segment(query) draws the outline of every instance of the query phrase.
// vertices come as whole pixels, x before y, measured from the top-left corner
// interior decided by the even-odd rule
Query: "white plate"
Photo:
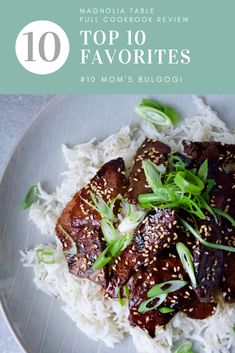
[[[65,168],[60,147],[63,143],[71,145],[85,142],[94,137],[102,139],[115,132],[123,125],[128,124],[135,119],[134,108],[143,96],[125,95],[76,95],[56,98],[37,118],[24,135],[14,152],[8,164],[0,185],[0,295],[4,312],[17,339],[27,353],[106,353],[110,352],[119,353],[134,353],[135,349],[127,339],[112,350],[101,343],[90,340],[83,334],[77,330],[74,324],[61,309],[61,303],[36,290],[33,281],[33,272],[29,269],[25,269],[20,262],[20,250],[47,240],[40,233],[34,225],[27,220],[28,211],[22,211],[20,204],[29,186],[40,180],[48,191],[52,191],[59,181],[60,174]],[[220,114],[230,127],[234,126],[235,96],[208,96],[208,101]],[[187,95],[175,96],[156,96],[155,98],[176,107],[183,117],[190,115],[195,111],[192,96]]]

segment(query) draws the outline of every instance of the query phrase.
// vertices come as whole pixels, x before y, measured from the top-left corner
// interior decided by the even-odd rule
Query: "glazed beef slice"
[[[126,196],[130,203],[137,204],[139,195],[145,193],[151,193],[151,188],[149,187],[145,177],[144,171],[142,167],[142,161],[147,159],[151,161],[157,165],[165,164],[169,153],[170,153],[170,147],[163,143],[162,142],[148,139],[147,138],[138,150],[134,159],[134,163],[129,178],[129,183],[128,181],[129,186],[127,191]]]
[[[86,186],[76,193],[72,200],[68,204],[63,211],[57,223],[56,229],[56,233],[62,244],[63,248],[68,264],[70,272],[78,277],[87,278],[106,287],[107,277],[107,270],[104,268],[94,271],[91,267],[104,248],[102,238],[100,222],[101,218],[100,214],[91,206],[86,202],[92,203],[90,192],[100,197],[108,203],[112,201],[117,196],[124,193],[126,185],[125,172],[125,167],[122,158],[110,161],[103,165],[102,167]],[[74,255],[74,244],[76,248],[76,252]]]
[[[204,302],[211,302],[213,295],[216,291],[218,289],[222,274],[224,253],[222,250],[213,249],[206,247],[197,241],[195,246],[193,248],[193,258],[195,269],[197,281],[197,285],[196,292],[200,300]],[[221,242],[222,238],[221,229],[210,214],[207,214],[205,220],[201,220],[198,225],[199,227],[199,232],[203,239],[207,241],[212,243]]]
[[[197,164],[199,165],[206,159],[207,159],[211,161],[218,161],[221,163],[226,163],[235,162],[235,145],[231,144],[226,144],[219,142],[196,142],[192,141],[184,140],[182,142],[184,147],[184,151],[187,155],[192,157]]]
[[[208,177],[213,179],[216,182],[210,194],[211,206],[223,210],[235,219],[235,145],[229,144],[225,144],[218,142],[199,142],[183,141],[184,148],[184,152],[192,157],[198,168],[204,160],[208,159],[209,170]],[[198,245],[200,255],[198,261],[201,267],[198,269],[199,281],[202,285],[198,293],[202,300],[209,296],[217,286],[221,290],[224,300],[228,302],[235,301],[235,282],[233,273],[235,264],[235,254],[225,251],[222,252],[204,248],[202,245]],[[210,240],[213,242],[219,241],[226,245],[235,246],[235,228],[230,225],[232,224],[222,217],[217,216],[218,223],[213,225],[211,230],[209,229]],[[212,225],[205,224],[204,230],[201,234],[206,237],[205,230]],[[219,285],[217,284],[220,277],[220,281]]]
[[[178,311],[182,311],[190,317],[197,319],[204,319],[215,313],[215,303],[201,303],[197,297],[192,287],[188,285],[175,292],[170,293],[163,303],[158,307],[160,308],[165,307],[173,309],[174,311],[170,313],[161,313],[157,308],[143,313],[138,312],[139,307],[142,302],[148,299],[147,294],[152,287],[163,282],[175,280],[184,280],[189,282],[189,278],[182,267],[180,260],[175,258],[167,258],[163,259],[159,259],[145,267],[140,268],[134,275],[128,283],[130,292],[129,301],[129,307],[130,311],[129,320],[132,326],[138,326],[148,332],[151,337],[155,337],[155,332],[156,326],[165,326]],[[154,301],[152,304],[150,302],[150,306],[154,305]]]
[[[126,284],[134,272],[142,265],[147,265],[163,251],[176,244],[178,237],[177,230],[178,222],[177,222],[175,210],[169,209],[164,209],[162,210],[155,210],[148,213],[136,230],[131,242],[121,254],[115,262],[112,268],[109,285],[108,284],[107,293],[111,296],[116,296],[118,287],[121,287]]]

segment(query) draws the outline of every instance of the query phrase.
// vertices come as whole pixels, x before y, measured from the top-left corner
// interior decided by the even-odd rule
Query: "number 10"
[[[38,51],[40,56],[43,61],[50,62],[56,61],[60,54],[61,46],[60,40],[57,34],[53,32],[44,32],[46,33],[42,34],[37,44],[38,46]],[[34,59],[34,37],[33,32],[29,32],[27,33],[22,34],[26,36],[27,36],[28,42],[28,52],[27,59],[24,61],[28,61],[32,62],[37,60]],[[45,42],[48,35],[52,35],[53,36],[54,44],[54,53],[51,59],[48,58],[46,54],[46,47]]]

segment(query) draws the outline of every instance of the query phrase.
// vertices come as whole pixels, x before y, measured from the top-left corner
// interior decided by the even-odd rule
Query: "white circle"
[[[50,21],[39,20],[27,24],[19,33],[16,40],[15,47],[16,55],[21,65],[27,70],[35,74],[44,75],[52,73],[61,68],[67,60],[69,53],[69,41],[67,36],[63,29],[55,23]]]

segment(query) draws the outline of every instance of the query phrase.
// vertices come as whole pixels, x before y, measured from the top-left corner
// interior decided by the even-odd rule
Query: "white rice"
[[[152,124],[143,122],[139,125],[122,127],[118,133],[109,137],[105,140],[100,142],[95,139],[87,143],[69,148],[63,144],[62,150],[68,169],[63,174],[61,183],[51,195],[45,192],[39,184],[40,196],[40,201],[32,205],[28,216],[40,229],[42,233],[52,235],[52,244],[40,245],[34,249],[22,253],[24,265],[34,268],[34,281],[37,287],[46,293],[61,299],[64,304],[63,308],[80,330],[95,340],[101,340],[111,347],[122,340],[126,334],[130,334],[138,351],[142,353],[170,353],[172,345],[180,339],[185,338],[192,340],[200,353],[228,353],[233,345],[235,346],[235,334],[232,329],[235,322],[235,305],[227,305],[222,309],[219,305],[215,315],[205,320],[194,320],[187,317],[182,313],[177,314],[165,328],[157,328],[158,335],[152,340],[142,329],[130,327],[127,319],[128,315],[127,307],[121,308],[117,300],[104,299],[99,286],[87,280],[76,278],[69,273],[66,261],[63,254],[60,242],[56,238],[54,231],[56,221],[61,212],[76,191],[82,188],[105,162],[114,158],[123,157],[128,171],[129,170],[135,153],[137,149],[146,137],[158,139],[170,145],[173,151],[181,150],[181,139],[190,139],[198,141],[219,141],[227,143],[235,143],[235,131],[229,130],[226,126],[203,100],[196,96],[195,101],[198,111],[197,115],[186,119],[178,126],[162,131],[157,131]],[[52,265],[44,265],[39,263],[35,254],[37,248],[54,248],[56,255],[56,263]]]

